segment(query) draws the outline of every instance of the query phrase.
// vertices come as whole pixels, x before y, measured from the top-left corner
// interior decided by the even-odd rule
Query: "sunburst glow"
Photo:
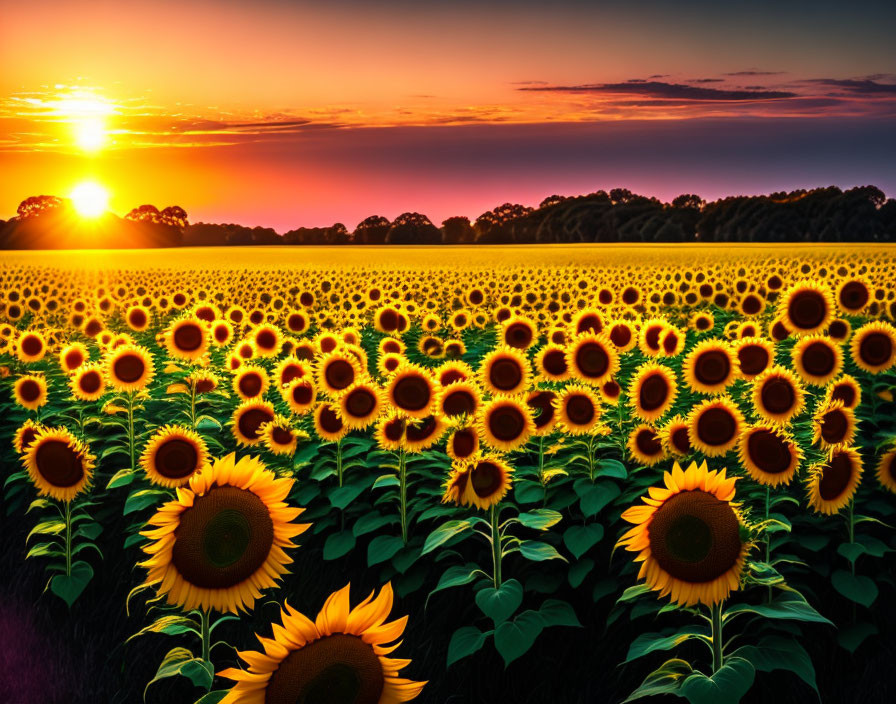
[[[107,211],[109,196],[108,191],[101,185],[95,182],[89,181],[78,184],[71,192],[69,196],[77,213],[82,217],[87,218],[94,218],[99,216]]]

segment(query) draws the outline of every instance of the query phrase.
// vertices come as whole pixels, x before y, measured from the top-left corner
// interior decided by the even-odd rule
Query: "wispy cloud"
[[[571,85],[553,85],[533,87],[523,87],[516,89],[522,91],[587,93],[616,94],[640,94],[660,98],[704,100],[746,101],[791,98],[799,94],[788,91],[768,90],[745,90],[708,88],[684,84],[655,81],[631,80],[626,82]]]

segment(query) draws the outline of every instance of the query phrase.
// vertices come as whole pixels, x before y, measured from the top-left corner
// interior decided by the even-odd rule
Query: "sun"
[[[89,152],[97,151],[103,147],[106,141],[106,130],[104,122],[101,117],[90,116],[81,118],[74,124],[75,139],[79,147],[83,150]]]
[[[99,216],[107,211],[109,196],[108,192],[104,187],[97,183],[93,182],[83,182],[76,186],[71,192],[69,196],[77,213],[82,217],[87,218],[94,218]]]

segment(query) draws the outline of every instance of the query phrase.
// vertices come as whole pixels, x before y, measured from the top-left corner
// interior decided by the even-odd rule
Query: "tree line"
[[[620,188],[577,196],[549,195],[536,208],[506,202],[472,220],[464,216],[450,217],[437,226],[424,214],[409,211],[392,220],[380,215],[370,215],[350,230],[341,222],[328,227],[300,227],[280,234],[275,229],[234,224],[190,223],[186,211],[177,205],[161,209],[143,204],[121,219],[109,214],[85,233],[86,227],[71,217],[69,202],[54,196],[36,196],[22,201],[16,217],[0,225],[0,249],[99,247],[299,245],[408,245],[598,243],[777,242],[896,242],[896,201],[872,185],[842,190],[834,186],[756,196],[733,196],[709,202],[694,194],[682,194],[668,203]]]

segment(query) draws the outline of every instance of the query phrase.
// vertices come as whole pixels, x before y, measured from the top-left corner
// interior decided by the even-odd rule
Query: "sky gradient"
[[[263,1],[8,2],[0,0],[0,216],[12,216],[20,199],[40,193],[64,195],[84,179],[99,182],[110,191],[110,209],[121,214],[141,203],[184,206],[192,220],[266,225],[278,229],[343,222],[350,228],[373,212],[392,218],[408,209],[426,213],[437,223],[455,213],[472,217],[504,201],[534,205],[548,194],[574,194],[620,186],[667,200],[685,191],[716,197],[834,184],[843,187],[872,183],[896,195],[896,5],[880,2],[749,3],[749,7],[703,2],[605,4],[598,2],[330,2],[323,7],[309,3]]]

